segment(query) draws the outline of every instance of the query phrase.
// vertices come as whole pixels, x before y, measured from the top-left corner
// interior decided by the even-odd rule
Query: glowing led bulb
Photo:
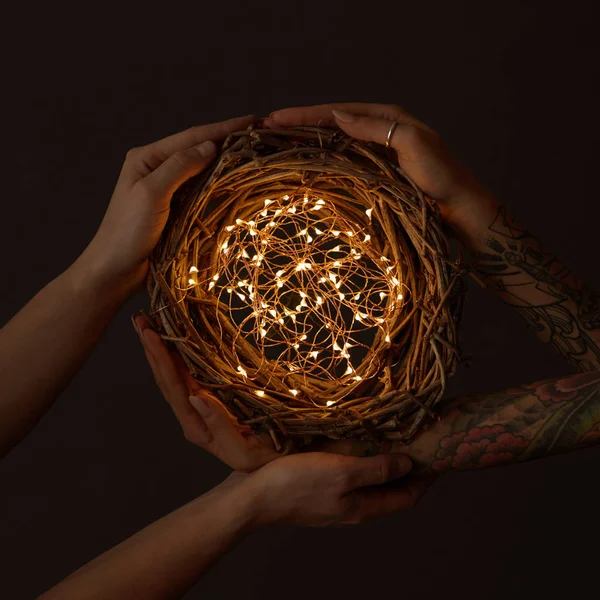
[[[216,300],[229,306],[229,315],[244,337],[251,336],[252,343],[267,357],[269,348],[277,352],[270,360],[277,360],[285,370],[299,377],[320,378],[328,374],[339,381],[341,386],[354,386],[363,380],[351,363],[350,347],[359,344],[355,334],[370,329],[390,343],[390,331],[402,298],[399,266],[385,257],[372,254],[377,244],[366,230],[364,218],[355,223],[342,212],[337,212],[337,205],[313,193],[294,193],[261,200],[254,213],[244,212],[244,216],[221,230],[216,268],[206,285],[211,289],[221,280]],[[190,286],[198,286],[197,267],[191,267],[189,273]],[[248,375],[244,366],[233,364],[240,377]],[[370,223],[375,207],[362,207]],[[252,389],[248,392],[262,398],[265,391]],[[298,389],[290,388],[289,395],[303,395]],[[233,291],[242,303],[231,297]],[[320,215],[310,211],[322,209]],[[338,403],[330,400],[327,407]],[[385,302],[389,295],[394,301]]]

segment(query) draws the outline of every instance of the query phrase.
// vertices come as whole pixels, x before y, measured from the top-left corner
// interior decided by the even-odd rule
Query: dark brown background
[[[3,8],[3,145],[1,321],[7,321],[39,288],[66,268],[84,247],[99,225],[127,150],[190,126],[252,112],[262,117],[278,107],[309,103],[357,100],[398,103],[440,131],[454,151],[530,228],[591,284],[598,286],[598,238],[597,141],[599,130],[597,84],[598,42],[591,1],[563,4],[555,11],[545,2],[371,2],[353,5],[343,2],[248,2],[237,0],[189,9],[170,3],[155,7],[139,5],[130,16],[105,6],[82,5],[81,12],[29,7],[22,14]],[[600,448],[521,465],[447,476],[434,486],[415,510],[353,529],[329,530],[282,528],[257,533],[234,550],[185,598],[357,598],[390,595],[402,598],[510,598],[577,597],[597,586],[597,557]],[[92,358],[34,432],[0,464],[0,598],[29,599],[146,524],[216,485],[229,469],[183,439],[180,429],[154,384],[128,316],[147,303],[143,294],[130,301],[108,330]],[[568,372],[566,365],[535,339],[514,314],[486,292],[472,288],[462,333],[466,352],[474,356],[472,368],[461,370],[452,382],[453,393],[491,390]]]

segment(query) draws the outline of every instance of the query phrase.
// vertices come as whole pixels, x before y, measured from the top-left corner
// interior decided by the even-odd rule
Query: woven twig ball
[[[319,436],[411,439],[443,396],[447,379],[458,363],[457,325],[462,303],[460,268],[448,258],[448,246],[435,206],[392,160],[383,147],[354,140],[338,130],[309,127],[262,130],[252,128],[229,136],[211,167],[182,186],[174,196],[168,224],[152,259],[148,282],[152,319],[161,336],[176,347],[195,379],[213,391],[240,422],[270,433],[278,447],[280,439]]]

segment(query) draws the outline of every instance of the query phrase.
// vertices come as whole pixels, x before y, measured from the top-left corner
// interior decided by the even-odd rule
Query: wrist
[[[218,486],[201,498],[217,495],[217,504],[229,513],[234,520],[234,527],[242,536],[270,525],[275,521],[272,514],[268,509],[268,499],[265,486],[256,477],[257,473],[249,474],[235,471]]]
[[[247,475],[240,490],[245,500],[245,510],[246,526],[249,531],[255,531],[284,521],[284,515],[281,510],[275,510],[271,503],[272,495],[272,491],[266,479],[261,471],[266,468],[263,467],[251,474]]]
[[[113,302],[123,303],[131,296],[141,289],[147,270],[147,265],[140,265],[137,269],[133,269],[131,273],[115,274],[105,260],[94,253],[92,245],[90,245],[69,268],[66,273],[73,287],[82,293],[98,299],[109,299]]]
[[[396,453],[402,453],[408,455],[413,462],[413,467],[411,473],[416,475],[435,476],[440,474],[436,467],[437,453],[440,448],[440,444],[443,438],[451,434],[450,422],[452,419],[452,412],[442,415],[442,419],[438,421],[434,421],[423,428],[409,444],[394,441],[392,444],[391,452]]]
[[[459,241],[467,248],[476,250],[485,248],[485,239],[489,230],[489,227],[496,217],[499,205],[496,199],[489,193],[483,190],[469,191],[462,192],[459,197],[453,198],[451,205],[442,215],[446,223],[451,227]]]

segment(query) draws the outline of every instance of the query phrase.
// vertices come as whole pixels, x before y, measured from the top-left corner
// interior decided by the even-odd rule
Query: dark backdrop
[[[3,151],[0,320],[6,321],[46,283],[66,268],[91,238],[102,217],[127,150],[188,127],[252,112],[262,117],[276,108],[298,104],[356,100],[398,103],[440,131],[454,151],[509,208],[591,284],[598,286],[598,95],[598,43],[591,1],[563,3],[499,2],[251,2],[232,0],[208,6],[196,2],[194,10],[172,3],[137,6],[128,19],[124,9],[80,4],[82,12],[28,6],[26,14],[3,8]],[[430,490],[417,509],[362,526],[339,530],[280,528],[255,534],[226,556],[185,598],[357,598],[388,595],[403,598],[514,598],[580,596],[597,586],[597,559],[600,447],[525,464],[446,476]],[[0,598],[29,599],[145,525],[216,485],[229,470],[186,440],[154,383],[128,317],[147,303],[143,294],[132,299],[111,325],[86,366],[31,435],[0,463]],[[532,335],[512,312],[484,291],[472,287],[462,331],[465,351],[475,357],[471,369],[462,369],[452,381],[453,393],[492,390],[567,372],[568,368]]]

